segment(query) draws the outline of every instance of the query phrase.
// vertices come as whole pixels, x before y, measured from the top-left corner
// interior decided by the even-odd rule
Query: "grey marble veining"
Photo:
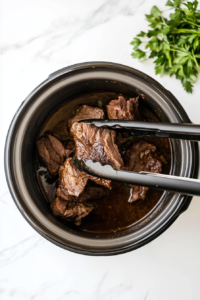
[[[155,76],[152,62],[141,63],[131,58],[131,51],[130,40],[141,30],[147,30],[144,14],[149,13],[151,7],[155,4],[163,9],[166,1],[150,0],[42,0],[1,0],[0,61],[0,120],[1,124],[0,173],[0,300],[101,300],[161,300],[190,300],[198,300],[200,295],[199,279],[200,221],[200,200],[195,196],[190,207],[165,233],[148,245],[133,252],[118,256],[110,257],[91,257],[79,255],[60,249],[46,240],[33,230],[20,214],[11,197],[6,184],[3,166],[3,158],[4,144],[8,128],[14,114],[20,104],[33,88],[46,78],[49,73],[71,64],[87,61],[112,61],[128,65],[144,72],[156,79],[173,93],[179,100],[194,123],[200,123],[199,117],[200,105],[199,93],[200,89],[199,81],[195,86],[193,95],[189,95],[184,92],[180,83],[172,78]]]
[[[44,46],[35,56],[41,56],[49,58],[51,55],[51,53],[57,50],[70,44],[74,39],[78,39],[81,34],[88,30],[111,20],[115,17],[119,15],[128,16],[132,16],[137,10],[137,8],[144,4],[145,0],[108,0],[106,1],[98,1],[95,9],[88,14],[86,9],[86,13],[79,16],[73,15],[73,16],[69,13],[63,18],[53,21],[45,32],[41,33],[36,36],[30,37],[26,40],[19,41],[15,44],[6,44],[0,47],[0,54],[3,54],[8,51],[13,51],[20,48],[25,47],[30,44],[38,40],[46,39]],[[52,52],[48,53],[49,45]],[[61,42],[63,38],[63,43]]]
[[[36,235],[29,237],[8,248],[4,249],[0,252],[0,267],[1,267],[16,261],[17,260],[24,257],[30,251],[34,251],[34,248],[37,247],[38,243],[41,241],[41,237],[39,235]]]

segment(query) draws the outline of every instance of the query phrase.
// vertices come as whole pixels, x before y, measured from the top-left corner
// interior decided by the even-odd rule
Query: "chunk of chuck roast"
[[[140,115],[139,108],[139,97],[135,98],[131,98],[128,100],[126,100],[123,96],[119,96],[118,99],[110,101],[110,102],[107,106],[107,110],[108,118],[111,119],[130,120],[143,120],[142,116]]]
[[[82,194],[89,179],[100,185],[107,187],[111,189],[111,181],[95,177],[88,174],[80,171],[76,166],[72,158],[68,158],[65,162],[64,164],[65,165],[60,167],[58,185],[57,196],[67,200],[74,200],[70,197],[68,199],[68,196],[76,196],[77,197]]]
[[[81,224],[82,218],[86,217],[94,208],[94,205],[90,203],[91,204],[86,203],[86,204],[74,202],[71,202],[63,200],[58,197],[57,197],[51,205],[51,208],[54,215],[57,216],[61,217],[67,220],[68,221],[73,221],[75,225],[79,226]]]
[[[70,156],[74,151],[74,142],[70,140],[66,141],[65,146],[63,144],[59,139],[50,134],[46,134],[45,136],[41,138],[37,141],[37,145],[38,153],[41,158],[48,169],[51,177],[55,176],[58,172],[60,167],[64,162],[64,160]]]
[[[103,165],[111,165],[115,170],[123,169],[124,164],[121,156],[119,152],[118,147],[115,142],[116,135],[115,131],[104,128],[98,128],[93,125],[89,125],[85,123],[79,123],[75,122],[71,127],[71,131],[74,137],[76,150],[76,155],[79,159],[86,160],[90,159],[94,162],[99,162]]]
[[[68,201],[87,202],[93,200],[101,199],[103,197],[107,194],[108,190],[106,187],[100,186],[93,186],[89,183],[87,183],[83,192],[78,196],[69,195],[69,193],[67,189],[64,189],[60,187],[59,186],[56,192],[56,195],[60,198],[67,201]]]
[[[77,122],[81,120],[90,119],[103,119],[105,116],[103,109],[96,107],[86,105],[82,105],[82,106],[78,108],[74,117],[70,118],[68,122],[68,126],[70,127],[74,124],[73,123]]]
[[[143,171],[147,171],[157,173],[161,173],[162,171],[162,163],[166,164],[167,163],[163,155],[160,155],[155,145],[148,143],[142,140],[137,143],[133,144],[131,148],[127,150],[124,156],[125,164],[125,170],[137,172]],[[132,185],[130,185],[132,189],[131,190],[131,195],[129,199],[129,202],[133,202],[140,199],[144,200],[146,197],[147,191],[150,189],[147,187]]]

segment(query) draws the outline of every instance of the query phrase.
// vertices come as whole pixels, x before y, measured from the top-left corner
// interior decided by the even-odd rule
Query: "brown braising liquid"
[[[103,198],[95,201],[95,209],[86,218],[82,219],[82,223],[79,227],[80,230],[98,233],[115,232],[131,226],[146,217],[150,215],[151,211],[156,207],[164,191],[150,189],[145,200],[141,200],[131,203],[128,202],[130,192],[124,184],[125,183],[112,182],[113,189]],[[45,125],[40,135],[49,130],[52,131],[55,136],[64,141],[72,137],[68,128],[67,127],[67,122],[70,117],[75,114],[76,110],[81,104],[85,104],[97,106],[103,104],[102,108],[106,111],[106,105],[112,100],[117,98],[119,94],[108,92],[94,92],[96,93],[85,94],[78,97],[72,101],[68,102],[56,112],[52,115]],[[167,161],[167,165],[163,165],[163,173],[169,174],[171,165],[171,150],[169,140],[165,138],[157,138],[145,137],[139,138],[134,137],[134,142],[140,139],[145,140],[157,146],[160,151],[165,157]],[[47,201],[52,203],[55,198],[56,184],[56,179],[52,180],[46,180],[44,173],[48,170],[41,165],[37,172],[40,186]],[[145,107],[140,103],[140,113],[144,116],[147,121],[159,121],[152,112]]]

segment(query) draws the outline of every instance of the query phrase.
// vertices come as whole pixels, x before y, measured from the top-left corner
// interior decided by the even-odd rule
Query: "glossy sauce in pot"
[[[95,209],[86,218],[82,219],[82,223],[79,227],[80,230],[98,233],[106,233],[119,231],[133,225],[150,215],[151,211],[157,206],[163,192],[161,191],[150,189],[145,200],[141,200],[131,203],[128,202],[130,191],[124,184],[125,183],[112,182],[113,189],[103,198],[95,201]],[[102,108],[106,111],[105,105],[110,101],[117,98],[119,94],[108,92],[95,92],[78,96],[72,101],[68,101],[51,116],[41,131],[40,136],[44,134],[47,131],[52,131],[55,136],[64,141],[72,137],[68,128],[67,127],[67,122],[70,117],[75,114],[76,110],[81,104],[85,104],[97,106],[103,104]],[[37,171],[37,176],[39,184],[47,201],[51,204],[55,198],[56,187],[57,179],[49,179],[47,169],[40,165]],[[163,173],[169,174],[171,165],[171,147],[168,139],[164,138],[141,137],[143,138],[134,137],[134,142],[140,139],[142,139],[157,146],[160,151],[165,157],[167,161],[166,165],[163,164]],[[154,114],[143,105],[140,99],[140,112],[147,121],[159,121]],[[127,95],[123,95],[128,99]]]

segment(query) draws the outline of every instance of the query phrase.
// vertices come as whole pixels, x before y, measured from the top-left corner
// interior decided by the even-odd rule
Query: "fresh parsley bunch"
[[[154,61],[156,74],[167,74],[170,76],[175,75],[177,79],[181,80],[183,87],[188,93],[192,93],[193,83],[195,83],[197,79],[198,73],[200,70],[200,11],[197,9],[198,1],[188,2],[177,0],[168,0],[165,6],[170,6],[174,11],[170,14],[169,19],[163,17],[162,12],[155,6],[152,7],[150,15],[145,15],[151,29],[146,33],[142,31],[133,40],[131,44],[134,50],[132,56],[143,61],[149,58],[156,58]],[[146,51],[142,51],[139,47],[144,42]]]

